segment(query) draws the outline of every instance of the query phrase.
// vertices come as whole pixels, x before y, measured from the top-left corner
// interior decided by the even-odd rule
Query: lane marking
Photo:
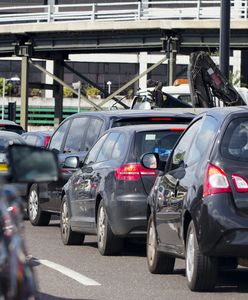
[[[53,262],[49,261],[50,260],[37,259],[37,261],[41,264],[46,266],[59,272],[68,277],[69,277],[86,286],[100,286],[101,284],[94,280],[83,275],[68,268]]]

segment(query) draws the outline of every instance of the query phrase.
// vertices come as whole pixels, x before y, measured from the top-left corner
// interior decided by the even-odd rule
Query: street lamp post
[[[81,81],[77,81],[79,82],[72,83],[73,88],[76,90],[78,90],[78,112],[80,112],[80,108],[81,94],[81,88],[82,86]]]
[[[229,79],[229,58],[230,52],[229,54],[230,44],[230,0],[222,0],[221,3],[221,10],[220,39],[220,69],[224,76],[228,79]]]
[[[4,104],[5,100],[4,102],[5,98],[5,82],[6,82],[5,78],[3,78],[2,85],[2,120],[4,120]]]
[[[108,88],[108,94],[112,93],[111,92],[111,86],[112,82],[110,81],[107,82]]]

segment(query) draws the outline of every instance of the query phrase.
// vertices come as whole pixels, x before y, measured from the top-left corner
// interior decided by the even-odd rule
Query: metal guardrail
[[[90,21],[124,21],[166,19],[178,19],[182,20],[191,19],[216,19],[220,18],[220,12],[221,0],[217,1],[211,0],[186,0],[182,1],[173,0],[166,1],[118,2],[83,4],[57,5],[40,5],[30,6],[0,7],[0,25],[9,24],[42,23]],[[231,19],[248,19],[248,0],[231,0]]]

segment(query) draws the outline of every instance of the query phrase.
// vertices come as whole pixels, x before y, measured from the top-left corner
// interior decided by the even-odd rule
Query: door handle
[[[181,180],[177,179],[174,191],[174,197],[177,197],[178,189],[180,181]]]

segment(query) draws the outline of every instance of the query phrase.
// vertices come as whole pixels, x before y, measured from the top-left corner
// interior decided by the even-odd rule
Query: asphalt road
[[[175,270],[172,275],[153,275],[149,273],[146,263],[145,251],[143,245],[127,244],[123,252],[118,256],[106,257],[101,256],[97,249],[96,240],[96,236],[86,236],[84,245],[76,246],[64,246],[61,241],[58,221],[52,221],[52,224],[47,227],[33,227],[27,220],[25,223],[25,235],[29,253],[32,255],[32,263],[34,267],[38,283],[38,287],[41,299],[48,299],[53,300],[57,299],[100,300],[123,300],[130,299],[141,300],[152,299],[159,300],[190,299],[205,300],[214,299],[218,300],[239,299],[247,299],[248,295],[248,270],[244,269],[239,269],[238,271],[226,272],[220,275],[220,280],[214,292],[210,293],[194,293],[189,290],[186,285],[185,273],[183,260],[177,260]]]

